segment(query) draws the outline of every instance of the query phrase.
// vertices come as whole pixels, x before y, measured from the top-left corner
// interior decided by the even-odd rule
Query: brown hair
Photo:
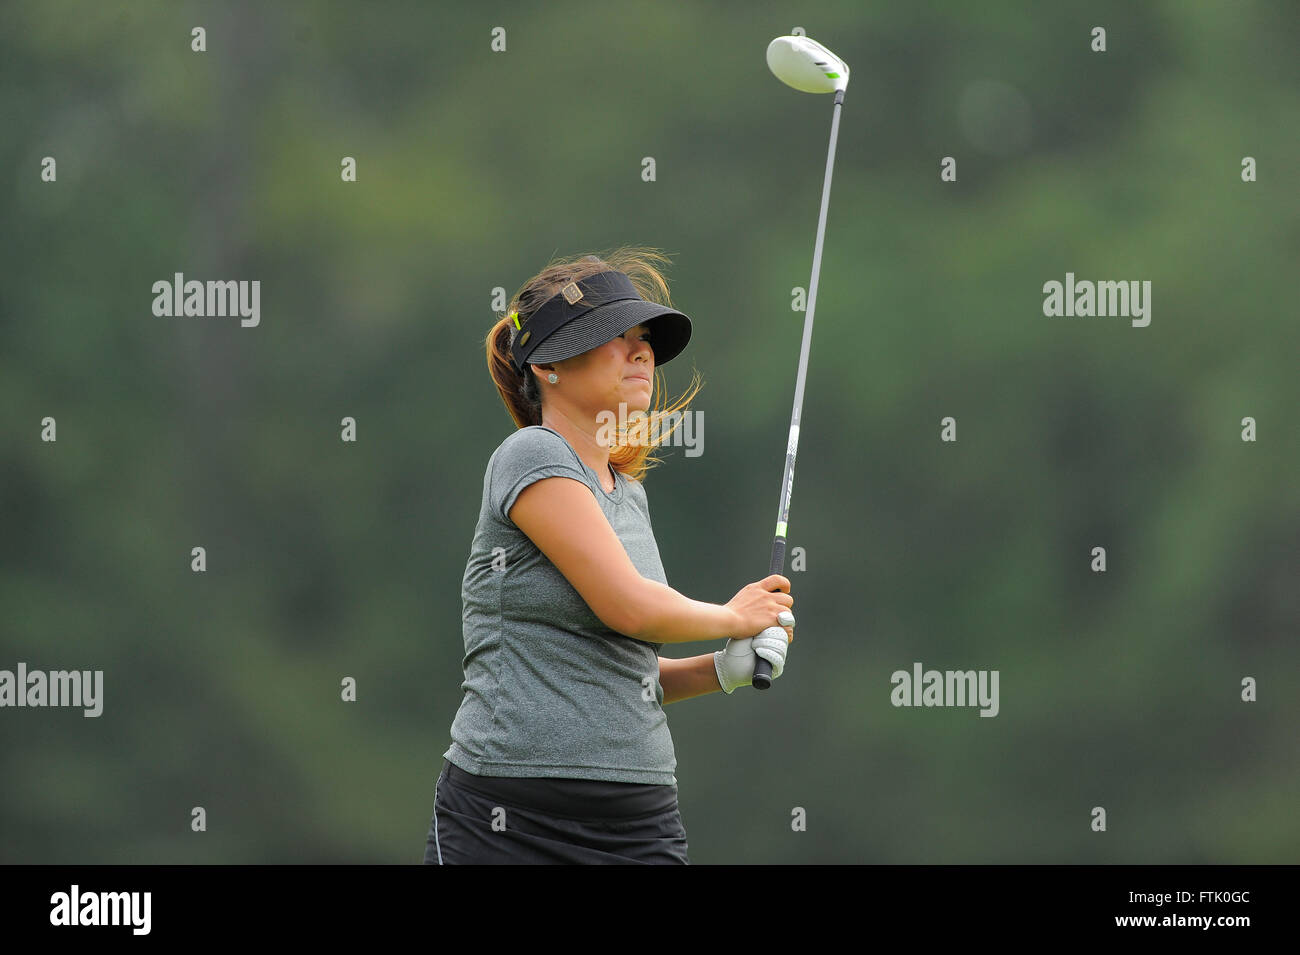
[[[650,248],[624,246],[600,256],[588,255],[571,261],[553,261],[525,283],[509,303],[505,316],[498,318],[485,340],[488,370],[517,428],[542,424],[541,393],[531,367],[526,366],[522,375],[514,368],[510,352],[511,333],[514,327],[510,314],[517,311],[520,324],[525,327],[528,319],[564,285],[610,269],[625,273],[645,300],[671,308],[667,284],[657,264],[669,262],[666,256]],[[640,481],[650,467],[661,460],[650,455],[680,424],[680,417],[665,431],[661,423],[680,412],[684,416],[688,403],[701,388],[702,380],[693,368],[692,388],[673,404],[659,408],[663,395],[663,381],[656,366],[651,406],[646,416],[644,440],[630,440],[630,434],[639,432],[636,416],[629,414],[628,428],[615,427],[616,438],[610,449],[610,465],[630,479]]]

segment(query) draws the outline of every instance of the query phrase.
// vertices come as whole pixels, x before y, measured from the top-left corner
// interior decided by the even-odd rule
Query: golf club
[[[769,67],[776,77],[796,90],[812,93],[835,92],[830,139],[796,383],[775,536],[771,556],[769,574],[780,574],[784,566],[787,526],[812,330],[841,107],[849,77],[848,65],[825,47],[805,36],[792,35],[775,38],[768,46],[766,56]],[[765,690],[771,686],[771,663],[761,658],[756,661],[752,684],[756,689]],[[775,626],[765,630],[761,635],[788,637],[783,627]]]

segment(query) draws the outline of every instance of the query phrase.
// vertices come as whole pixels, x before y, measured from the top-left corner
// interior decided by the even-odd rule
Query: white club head
[[[849,78],[849,68],[845,62],[825,47],[806,36],[790,35],[775,38],[768,46],[766,56],[769,67],[776,77],[796,90],[813,93],[826,93],[846,89]]]

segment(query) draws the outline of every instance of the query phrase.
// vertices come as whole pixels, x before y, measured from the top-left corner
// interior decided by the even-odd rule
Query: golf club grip
[[[757,689],[768,689],[771,685],[772,664],[764,658],[759,658],[756,662],[752,685]],[[759,636],[768,637],[778,637],[788,640],[789,636],[785,629],[780,626],[774,626],[763,631]]]
[[[759,658],[756,662],[752,682],[754,688],[760,690],[768,690],[771,686],[772,664],[764,658]],[[781,573],[784,565],[784,558],[786,539],[778,535],[774,540],[771,561],[769,567],[769,575]],[[782,636],[788,637],[784,629],[779,626],[771,629],[779,630]]]

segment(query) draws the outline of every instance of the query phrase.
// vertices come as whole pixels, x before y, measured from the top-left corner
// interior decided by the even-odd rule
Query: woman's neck
[[[594,434],[589,433],[563,417],[551,417],[543,416],[542,425],[560,433],[575,451],[581,460],[595,472],[603,484],[609,474],[609,448],[598,443]]]

